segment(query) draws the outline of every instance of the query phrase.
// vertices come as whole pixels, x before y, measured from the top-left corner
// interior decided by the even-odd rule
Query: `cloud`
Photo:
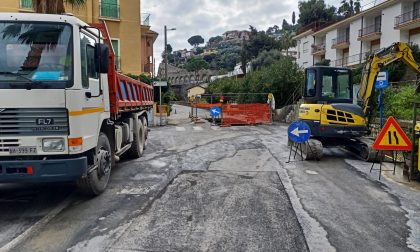
[[[178,50],[192,47],[187,43],[188,38],[194,35],[202,35],[206,42],[209,38],[219,35],[228,30],[239,30],[248,29],[250,24],[261,30],[265,30],[269,27],[275,25],[281,26],[283,18],[290,22],[293,10],[298,15],[297,0],[262,0],[258,1],[252,0],[142,0],[142,12],[151,13],[151,29],[159,33],[159,36],[154,45],[154,56],[156,60],[156,69],[161,61],[161,57],[164,47],[164,26],[166,25],[170,28],[176,28],[176,31],[168,31],[168,42],[174,50]],[[327,0],[328,4],[338,3],[338,0]]]

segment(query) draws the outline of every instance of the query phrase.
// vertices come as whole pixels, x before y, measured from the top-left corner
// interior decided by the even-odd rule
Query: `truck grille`
[[[0,137],[21,136],[41,136],[64,135],[68,135],[69,132],[68,115],[66,108],[7,108],[5,109],[0,109]]]
[[[20,145],[20,143],[18,139],[0,139],[0,153],[4,152],[8,153],[10,147],[19,147]]]

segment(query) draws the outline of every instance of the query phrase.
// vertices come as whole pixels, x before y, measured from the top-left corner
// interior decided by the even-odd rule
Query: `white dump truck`
[[[68,15],[55,15],[20,13],[0,13],[0,183],[75,181],[82,192],[92,195],[97,195],[104,191],[108,183],[112,168],[123,154],[136,158],[141,156],[146,144],[148,129],[147,114],[153,106],[153,87],[136,80],[132,79],[116,71],[115,56],[105,22],[98,24],[87,24],[75,17]]]

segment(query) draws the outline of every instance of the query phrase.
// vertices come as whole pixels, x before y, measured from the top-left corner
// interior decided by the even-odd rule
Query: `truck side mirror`
[[[98,63],[96,66],[96,72],[101,73],[108,73],[109,61],[109,49],[107,45],[106,44],[98,43],[95,46],[95,54],[96,62]]]

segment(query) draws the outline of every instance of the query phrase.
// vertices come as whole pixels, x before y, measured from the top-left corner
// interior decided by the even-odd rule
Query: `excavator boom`
[[[366,116],[369,112],[370,106],[370,99],[372,95],[376,78],[380,70],[384,67],[398,60],[400,60],[404,63],[411,69],[417,73],[420,73],[420,65],[416,61],[413,56],[412,51],[408,44],[400,42],[396,42],[390,46],[379,51],[370,56],[368,61],[365,66],[363,70],[361,85],[358,95],[358,104],[363,110]]]

